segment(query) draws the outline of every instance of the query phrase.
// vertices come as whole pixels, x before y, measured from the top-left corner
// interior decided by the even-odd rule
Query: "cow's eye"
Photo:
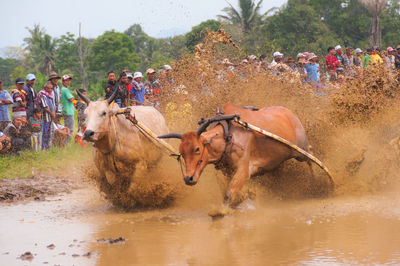
[[[107,113],[104,111],[102,114],[102,116],[106,116]]]
[[[197,147],[195,150],[196,153],[199,153],[200,151],[200,147]]]

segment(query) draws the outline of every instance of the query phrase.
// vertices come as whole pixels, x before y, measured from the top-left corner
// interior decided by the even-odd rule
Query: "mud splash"
[[[397,104],[400,100],[399,85],[395,76],[379,66],[370,67],[353,80],[318,90],[301,83],[299,77],[294,74],[282,73],[273,74],[251,63],[243,64],[238,62],[241,51],[229,41],[229,37],[221,30],[216,34],[208,34],[205,41],[193,56],[189,56],[176,63],[174,70],[164,84],[163,99],[164,112],[172,130],[182,132],[197,129],[196,122],[202,117],[208,117],[214,115],[217,108],[228,102],[244,106],[250,105],[258,107],[277,105],[285,106],[295,112],[303,123],[314,154],[324,162],[334,174],[339,184],[335,195],[372,193],[393,185],[399,177],[398,156],[398,149],[392,145],[400,130],[400,124],[396,117],[400,110]],[[256,182],[265,184],[268,191],[281,198],[303,198],[328,195],[324,174],[315,167],[316,179],[312,180],[310,174],[300,163],[290,161],[284,163],[281,168],[261,178],[257,178]],[[229,57],[232,63],[224,64],[224,57]]]

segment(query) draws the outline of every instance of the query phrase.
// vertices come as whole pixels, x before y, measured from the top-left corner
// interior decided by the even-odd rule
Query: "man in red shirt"
[[[329,80],[332,81],[336,79],[337,75],[337,69],[336,69],[340,64],[340,63],[335,55],[335,48],[333,47],[329,47],[328,50],[328,54],[325,59],[326,60],[327,72],[329,76]]]

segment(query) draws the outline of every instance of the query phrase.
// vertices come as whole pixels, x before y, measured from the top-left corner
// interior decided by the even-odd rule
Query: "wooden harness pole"
[[[142,123],[135,118],[135,116],[132,116],[130,112],[131,111],[130,107],[125,109],[121,109],[115,114],[117,115],[124,114],[126,118],[127,119],[132,122],[135,127],[139,129],[140,132],[158,146],[167,149],[171,154],[169,155],[174,156],[179,156],[179,152],[178,152],[169,144],[163,140],[158,138],[159,137],[155,134],[147,127]]]

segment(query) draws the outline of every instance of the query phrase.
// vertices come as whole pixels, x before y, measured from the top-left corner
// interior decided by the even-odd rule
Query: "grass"
[[[77,144],[73,143],[62,149],[54,147],[46,151],[35,152],[29,151],[22,152],[20,156],[0,155],[0,179],[5,179],[26,178],[40,173],[43,174],[56,171],[67,171],[74,163],[78,163],[80,161],[90,159],[92,155],[92,150],[88,145],[84,148]]]

